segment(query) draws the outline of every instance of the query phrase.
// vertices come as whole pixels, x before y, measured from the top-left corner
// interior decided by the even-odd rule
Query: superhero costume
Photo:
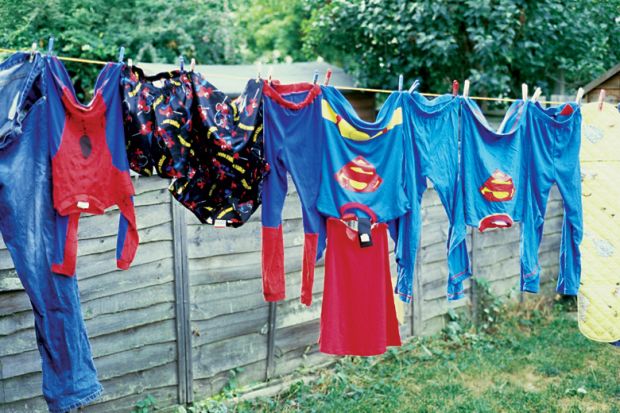
[[[65,412],[85,405],[98,397],[102,390],[98,380],[81,312],[77,278],[53,274],[49,265],[53,261],[56,230],[56,219],[52,199],[52,174],[48,138],[48,120],[50,100],[45,99],[44,64],[42,57],[36,53],[31,61],[29,53],[16,53],[0,64],[0,167],[0,230],[15,266],[16,271],[32,305],[36,335],[36,342],[41,358],[43,395],[51,412]],[[5,401],[12,402],[11,395],[7,393]]]
[[[325,277],[321,316],[319,346],[320,352],[338,355],[370,356],[384,353],[387,346],[400,346],[401,344],[390,277],[387,227],[386,223],[376,223],[376,216],[368,207],[352,204],[344,204],[341,210],[343,220],[335,218],[327,218],[327,235],[328,239],[325,262]],[[358,240],[358,232],[347,225],[344,220],[356,219],[350,211],[361,207],[364,213],[370,217],[373,224],[371,232],[373,246],[362,248]]]
[[[581,140],[581,111],[576,102],[544,109],[537,101],[526,113],[527,136],[525,140],[527,157],[524,169],[527,173],[527,194],[523,203],[524,215],[521,227],[521,290],[531,292],[538,292],[539,288],[541,268],[538,261],[538,252],[541,240],[548,197],[551,187],[555,182],[562,196],[564,210],[560,250],[560,259],[557,292],[566,295],[576,295],[580,284],[581,258],[579,247],[583,234],[583,223],[581,193],[581,177],[579,159],[579,151]]]
[[[319,196],[317,202],[318,209],[323,215],[340,218],[339,209],[343,204],[353,202],[365,205],[376,214],[379,222],[388,222],[402,216],[410,207],[410,201],[405,190],[405,170],[408,157],[405,148],[409,147],[403,132],[403,114],[400,94],[394,93],[389,96],[379,113],[375,123],[365,122],[355,115],[354,110],[350,104],[338,90],[332,87],[323,87],[322,115],[326,134]]]
[[[164,178],[175,178],[191,175],[188,160],[191,148],[193,130],[192,119],[192,110],[195,98],[192,81],[193,74],[180,71],[166,72],[147,77],[139,67],[123,66],[121,80],[123,95],[123,114],[127,155],[131,169],[145,176],[151,176],[154,168],[158,175]]]
[[[263,179],[270,169],[264,158],[263,145],[262,106],[261,102],[263,82],[259,80],[250,80],[242,94],[237,99],[232,100],[208,82],[199,73],[192,73],[192,84],[199,118],[194,120],[194,135],[191,139],[191,149],[189,158],[191,174],[178,179],[171,184],[170,191],[175,198],[194,213],[202,223],[238,227],[245,223],[260,205]]]
[[[275,81],[270,83],[265,82],[263,90],[265,158],[269,164],[270,170],[264,181],[263,189],[262,228],[262,261],[263,293],[266,301],[278,301],[285,298],[284,246],[281,219],[287,188],[287,171],[291,176],[301,201],[304,231],[304,247],[302,269],[301,303],[311,305],[315,262],[320,257],[325,246],[325,223],[316,206],[317,197],[319,192],[324,134],[321,118],[321,89],[319,85],[306,83],[283,85]]]
[[[411,248],[410,254],[415,257],[421,231],[421,207],[422,197],[426,187],[426,178],[431,180],[449,219],[449,226],[447,242],[448,266],[448,277],[447,296],[450,301],[463,298],[463,280],[471,276],[471,272],[465,239],[466,235],[466,228],[463,210],[463,194],[460,188],[461,182],[459,170],[459,138],[460,104],[459,98],[449,95],[445,95],[429,100],[419,93],[404,93],[403,98],[404,115],[414,151],[412,168],[408,175],[409,188],[414,192],[415,201],[410,211],[399,222],[405,237],[410,237],[409,245],[417,248]],[[413,268],[406,271],[400,266],[398,281],[401,290],[408,293],[402,297],[412,296]]]
[[[524,189],[525,171],[523,163],[525,158],[523,142],[526,131],[526,114],[530,106],[530,102],[516,101],[510,106],[502,123],[497,131],[492,130],[478,106],[472,99],[462,98],[461,130],[462,136],[462,157],[461,172],[463,180],[465,219],[468,225],[477,227],[481,232],[493,228],[506,228],[521,220],[521,211],[526,198]]]
[[[70,276],[74,274],[76,265],[78,221],[81,213],[103,214],[110,206],[117,205],[120,210],[120,216],[116,255],[118,268],[127,269],[132,261],[139,243],[133,203],[134,190],[129,173],[129,167],[124,146],[120,91],[119,87],[121,70],[121,64],[107,64],[101,72],[96,82],[94,98],[86,107],[77,101],[69,76],[60,60],[49,56],[45,61],[45,74],[48,84],[47,94],[49,113],[49,141],[52,160],[53,192],[54,206],[57,211],[57,246],[52,268],[54,272]]]

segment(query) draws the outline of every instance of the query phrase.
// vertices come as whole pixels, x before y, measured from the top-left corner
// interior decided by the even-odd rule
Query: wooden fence
[[[139,400],[150,394],[156,398],[160,407],[187,402],[219,392],[228,382],[233,371],[239,384],[258,382],[290,373],[302,366],[311,366],[331,359],[317,352],[317,344],[323,277],[322,262],[317,268],[313,305],[309,309],[299,303],[301,261],[303,236],[300,206],[296,193],[291,192],[287,198],[283,222],[287,279],[287,299],[275,305],[264,302],[261,294],[260,263],[260,211],[240,229],[218,229],[200,224],[194,216],[169,197],[166,182],[158,178],[140,178],[136,184],[136,211],[141,241],[136,258],[130,270],[123,272],[115,270],[115,252],[118,211],[114,210],[102,216],[84,217],[80,224],[78,270],[82,306],[100,379],[105,389],[103,397],[83,410],[87,412],[127,412]],[[47,411],[41,392],[41,371],[29,302],[16,277],[9,254],[0,240],[0,412],[32,412]],[[447,219],[436,193],[429,189],[424,198],[422,243],[415,286],[417,299],[404,309],[403,336],[435,333],[443,328],[448,309],[470,306],[470,282],[465,283],[469,297],[449,305],[445,297],[447,267],[445,248]],[[518,287],[518,228],[482,234],[469,232],[468,241],[477,276],[490,280],[495,293],[516,295]],[[561,202],[554,188],[549,205],[540,256],[546,280],[555,280],[561,227]]]

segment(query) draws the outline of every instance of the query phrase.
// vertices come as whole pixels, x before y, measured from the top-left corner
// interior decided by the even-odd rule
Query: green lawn
[[[441,336],[412,340],[399,349],[393,349],[383,356],[371,358],[345,358],[333,367],[319,372],[317,380],[306,385],[301,382],[295,383],[285,392],[274,398],[263,398],[238,404],[200,403],[190,410],[197,412],[219,411],[240,412],[536,412],[620,412],[620,348],[590,341],[579,333],[574,315],[556,305],[554,309],[533,310],[503,307],[487,319],[486,332],[474,334],[472,329],[461,326],[467,322],[455,319]]]

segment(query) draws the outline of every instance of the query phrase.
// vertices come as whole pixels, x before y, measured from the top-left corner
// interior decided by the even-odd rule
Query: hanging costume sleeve
[[[130,266],[135,256],[138,247],[139,241],[134,208],[133,196],[122,201],[119,206],[120,210],[119,225],[117,240],[116,259],[117,257],[117,267],[126,271]]]
[[[75,275],[78,243],[77,235],[80,214],[72,214],[68,216],[62,216],[56,213],[55,215],[56,223],[56,245],[53,264],[52,262],[52,272],[69,276]]]

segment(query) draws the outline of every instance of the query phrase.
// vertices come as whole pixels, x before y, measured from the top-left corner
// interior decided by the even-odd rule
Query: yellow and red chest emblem
[[[372,192],[376,191],[383,181],[376,171],[376,168],[364,158],[359,156],[354,159],[342,167],[335,175],[335,177],[340,186],[347,190],[355,192]]]
[[[510,201],[513,197],[515,193],[515,187],[512,178],[508,175],[497,169],[485,182],[480,188],[480,192],[485,199],[492,202],[503,202]]]

